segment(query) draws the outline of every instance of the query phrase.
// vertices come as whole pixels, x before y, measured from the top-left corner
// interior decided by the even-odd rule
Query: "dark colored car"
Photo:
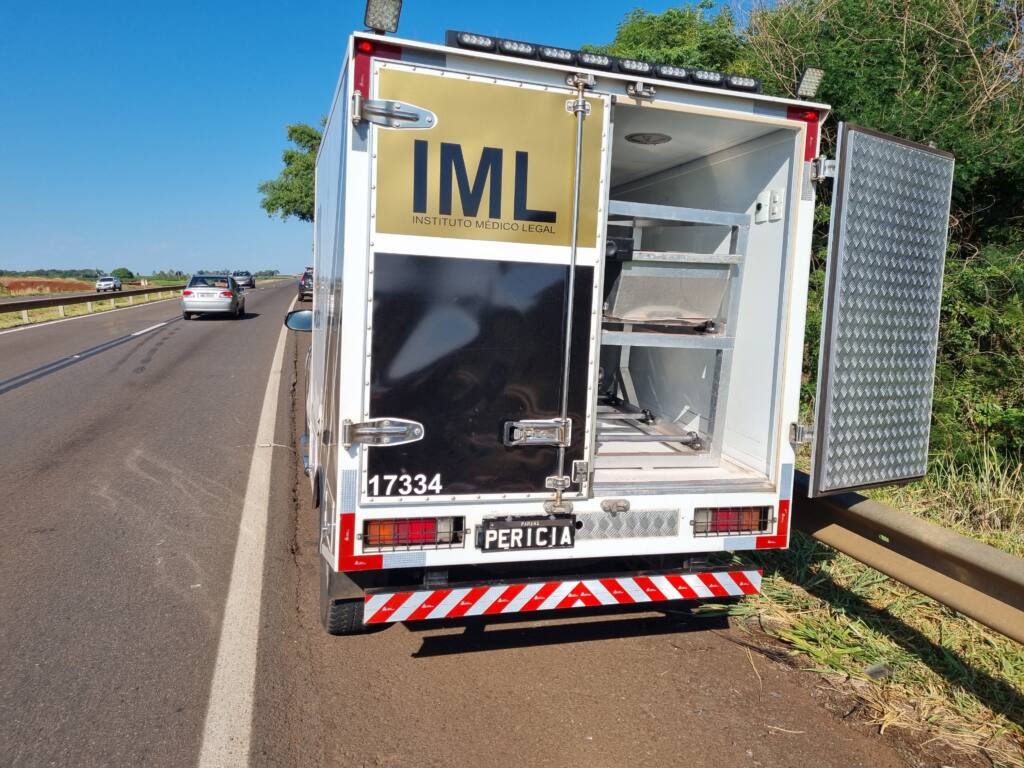
[[[312,269],[306,269],[298,283],[298,299],[301,301],[307,299],[311,299],[313,294],[313,273]]]
[[[250,271],[239,270],[231,273],[235,280],[240,286],[248,288],[255,288],[256,284],[255,277]]]

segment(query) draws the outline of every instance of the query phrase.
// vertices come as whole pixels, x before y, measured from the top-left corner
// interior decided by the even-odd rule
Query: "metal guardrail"
[[[1024,645],[1024,560],[960,534],[854,493],[811,499],[807,499],[808,476],[797,472],[794,493],[793,525],[817,540],[853,558]]]
[[[109,292],[69,296],[63,296],[56,294],[45,297],[33,297],[4,302],[0,302],[0,313],[22,312],[27,323],[27,312],[30,310],[65,306],[75,304],[89,304],[118,299],[167,292],[171,293],[182,290],[186,285],[157,286]]]

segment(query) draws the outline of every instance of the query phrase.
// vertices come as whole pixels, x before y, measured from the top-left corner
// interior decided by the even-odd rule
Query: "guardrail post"
[[[110,305],[111,309],[115,308],[116,306],[115,298],[112,296],[110,299]]]
[[[87,313],[91,314],[93,311],[92,302],[90,302],[92,301],[86,302],[87,309]]]
[[[28,323],[29,321],[28,310],[24,308],[21,312],[21,316],[24,323]]]
[[[61,317],[65,317],[65,304],[64,306],[63,304],[58,306],[58,310],[60,318]]]

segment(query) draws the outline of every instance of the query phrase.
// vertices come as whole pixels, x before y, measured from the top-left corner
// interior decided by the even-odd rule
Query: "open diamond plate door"
[[[924,475],[927,465],[938,328],[954,160],[948,153],[851,125],[840,124],[833,198],[819,364],[810,497],[917,479]]]

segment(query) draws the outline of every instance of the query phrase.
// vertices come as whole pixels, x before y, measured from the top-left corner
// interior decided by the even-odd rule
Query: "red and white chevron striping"
[[[544,582],[511,584],[432,590],[379,593],[368,594],[365,599],[364,620],[367,624],[530,612],[535,611],[679,600],[692,600],[757,594],[760,590],[761,570],[746,570]]]

